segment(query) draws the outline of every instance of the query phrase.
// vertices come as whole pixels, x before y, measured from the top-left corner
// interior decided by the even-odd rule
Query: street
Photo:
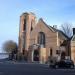
[[[36,63],[37,64],[31,63],[12,63],[4,62],[0,62],[0,75],[75,75],[75,69],[51,69],[47,66],[49,65],[40,64]]]

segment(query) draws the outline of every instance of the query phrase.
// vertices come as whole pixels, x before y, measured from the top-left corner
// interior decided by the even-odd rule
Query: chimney
[[[75,35],[75,28],[73,28],[73,35]]]
[[[57,25],[53,25],[53,28],[57,29]]]

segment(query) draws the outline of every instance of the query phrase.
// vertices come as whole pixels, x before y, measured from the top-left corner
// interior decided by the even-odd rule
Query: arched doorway
[[[33,57],[33,61],[39,61],[39,51],[38,50],[34,50]]]

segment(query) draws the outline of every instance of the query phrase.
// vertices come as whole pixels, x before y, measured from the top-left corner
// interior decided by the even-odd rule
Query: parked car
[[[73,61],[68,59],[63,59],[65,60],[61,60],[57,62],[50,64],[49,63],[49,67],[54,68],[69,68],[73,69],[74,67],[74,62]]]

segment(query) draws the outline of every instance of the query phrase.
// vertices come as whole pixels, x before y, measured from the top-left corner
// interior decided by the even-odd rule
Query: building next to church
[[[45,63],[48,59],[50,57],[57,57],[58,59],[62,58],[62,59],[66,57],[64,56],[69,56],[70,54],[70,42],[68,37],[61,31],[57,29],[56,25],[52,27],[53,26],[48,25],[44,22],[42,18],[39,19],[38,22],[37,22],[35,14],[31,12],[29,13],[25,12],[27,13],[23,13],[20,17],[20,21],[19,34],[19,52],[23,53],[27,52],[28,55],[27,56],[29,62],[35,62],[37,61],[41,63]]]
[[[70,51],[71,55],[71,58],[74,62],[75,65],[75,28],[73,28],[73,35],[71,39],[71,44],[70,42],[71,46],[71,53]]]

